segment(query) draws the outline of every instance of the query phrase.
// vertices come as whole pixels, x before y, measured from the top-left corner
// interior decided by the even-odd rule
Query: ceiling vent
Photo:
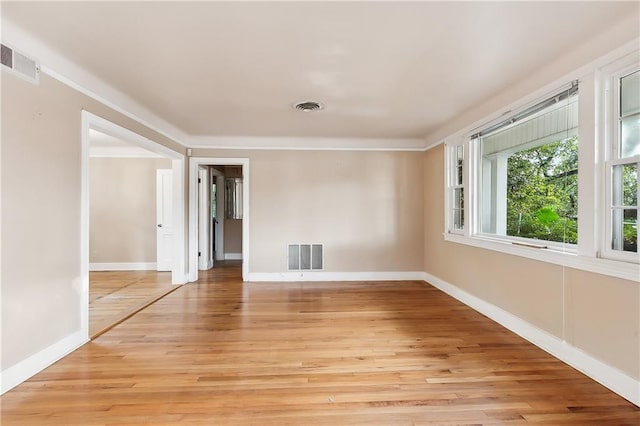
[[[300,111],[307,112],[318,111],[323,109],[323,105],[317,102],[313,101],[305,101],[295,104],[295,108]]]
[[[1,51],[0,53],[1,63],[4,68],[9,70],[15,74],[28,81],[35,84],[39,82],[40,67],[36,60],[32,59],[21,53],[1,43]]]

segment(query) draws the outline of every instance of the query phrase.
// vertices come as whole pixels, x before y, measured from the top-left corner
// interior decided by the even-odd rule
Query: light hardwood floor
[[[171,283],[171,272],[143,271],[101,271],[99,272],[90,272],[89,299],[89,334],[92,338],[108,329],[113,325],[127,318],[144,306],[176,288]]]
[[[422,282],[340,283],[241,283],[238,267],[227,267],[205,274],[198,283],[183,286],[3,396],[2,401],[2,425],[131,425],[209,425],[232,424],[284,425],[501,424],[640,425],[640,409],[488,319]]]

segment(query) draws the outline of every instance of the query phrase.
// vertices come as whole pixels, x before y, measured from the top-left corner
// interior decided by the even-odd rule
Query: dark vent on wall
[[[288,270],[292,271],[305,270],[323,270],[323,244],[288,244]]]
[[[9,68],[13,69],[13,50],[5,45],[1,45],[1,63]]]
[[[6,45],[2,44],[0,53],[2,68],[9,70],[15,74],[32,83],[38,84],[39,80],[40,68],[37,61],[17,51]]]

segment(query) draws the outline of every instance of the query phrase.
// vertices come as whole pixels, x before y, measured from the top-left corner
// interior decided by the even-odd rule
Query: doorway
[[[250,185],[249,158],[190,158],[189,171],[189,281],[197,281],[199,269],[207,269],[206,259],[213,257],[213,261],[217,260],[242,259],[242,277],[244,281],[248,280],[249,268],[249,191]],[[225,233],[230,234],[226,230],[225,221],[228,216],[226,210],[229,205],[226,201],[228,197],[227,179],[224,173],[224,168],[232,166],[239,171],[242,183],[240,192],[235,193],[242,205],[241,236],[241,252],[232,254],[226,253]],[[215,182],[215,206],[216,216],[206,213],[212,210],[211,201],[214,197],[214,180]],[[203,187],[203,176],[209,176],[208,183]],[[203,227],[205,223],[209,223],[210,228]],[[205,194],[209,194],[208,200]]]
[[[82,115],[82,139],[81,254],[82,328],[88,337],[93,337],[113,321],[119,322],[186,281],[184,235],[184,155],[83,110]],[[170,238],[164,245],[164,254],[158,258],[156,239],[160,234],[160,225],[166,229]],[[169,272],[158,273],[157,269]]]

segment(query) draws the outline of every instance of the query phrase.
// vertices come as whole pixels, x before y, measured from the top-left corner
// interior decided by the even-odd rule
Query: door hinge
[[[201,178],[198,178],[198,183],[201,183]]]
[[[202,256],[201,255],[201,252],[198,252],[198,257]]]

